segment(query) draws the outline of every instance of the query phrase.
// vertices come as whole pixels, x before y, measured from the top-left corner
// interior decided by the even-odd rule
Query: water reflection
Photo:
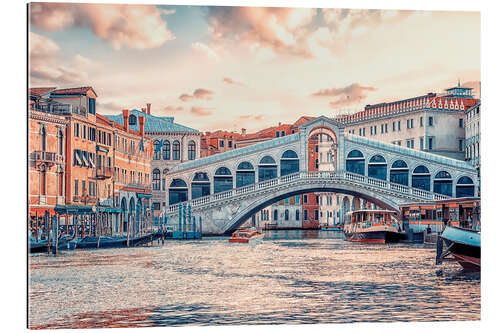
[[[335,231],[312,231],[269,231],[260,245],[228,244],[227,238],[205,239],[199,242],[167,242],[164,247],[153,247],[65,252],[56,258],[43,255],[30,256],[29,324],[33,328],[62,328],[164,326],[233,324],[280,324],[390,321],[480,320],[480,275],[462,274],[459,264],[447,260],[440,268],[434,267],[434,249],[404,244],[378,245],[353,244],[342,240],[342,234]]]

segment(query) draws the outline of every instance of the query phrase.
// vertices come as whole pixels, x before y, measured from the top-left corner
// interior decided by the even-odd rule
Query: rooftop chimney
[[[141,116],[137,119],[139,119],[139,131],[141,136],[144,136],[144,123],[145,117]]]
[[[244,128],[241,129],[241,134],[244,135],[246,135],[246,129]]]
[[[129,116],[129,110],[124,109],[122,112],[124,123],[123,122],[124,129],[127,133],[128,132]]]
[[[142,113],[146,113],[146,108],[141,108]]]
[[[146,106],[147,104],[147,114],[150,115],[151,113],[150,114],[151,110],[151,103],[147,103]]]

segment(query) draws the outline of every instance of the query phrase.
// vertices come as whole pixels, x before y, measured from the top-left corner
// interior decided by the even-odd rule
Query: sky
[[[479,98],[480,64],[480,12],[387,10],[244,7],[51,3],[31,3],[29,17],[29,87],[55,86],[59,87],[92,86],[98,95],[97,113],[118,114],[123,109],[143,108],[151,102],[153,115],[174,117],[176,122],[203,131],[212,131],[218,129],[238,131],[245,127],[250,132],[281,123],[292,123],[301,116],[333,116],[362,110],[365,105],[392,101],[444,90],[458,83],[472,87]]]

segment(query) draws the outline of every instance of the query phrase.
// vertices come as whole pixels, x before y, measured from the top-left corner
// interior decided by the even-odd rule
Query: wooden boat
[[[480,231],[478,230],[469,229],[451,226],[447,226],[440,237],[445,241],[446,249],[443,258],[447,253],[451,253],[455,259],[465,270],[480,271],[481,261],[481,246]]]
[[[81,249],[100,248],[110,248],[127,247],[127,236],[112,236],[114,237],[104,236],[99,237],[93,236],[86,236],[78,241],[76,247]]]
[[[324,226],[320,226],[320,230],[325,231],[341,231],[343,230],[343,226],[341,225],[331,226],[333,225],[322,225]]]
[[[262,240],[263,236],[263,234],[258,232],[255,228],[250,228],[252,229],[240,229],[234,232],[230,238],[229,237],[229,242],[232,243],[253,243],[257,241]]]
[[[401,227],[396,217],[397,212],[389,210],[370,210],[364,209],[347,213],[347,221],[344,226],[344,233],[347,240],[353,242],[378,243],[383,244],[391,242],[396,242],[405,238],[405,234],[401,232]]]

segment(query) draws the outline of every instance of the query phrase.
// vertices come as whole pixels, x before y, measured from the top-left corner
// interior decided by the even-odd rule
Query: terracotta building
[[[134,231],[138,231],[147,223],[150,212],[151,183],[150,176],[152,149],[150,140],[140,131],[136,132],[112,122],[95,112],[97,95],[92,87],[83,87],[60,89],[50,88],[32,88],[29,93],[31,114],[37,114],[64,121],[65,127],[59,126],[57,150],[63,152],[59,165],[59,172],[56,184],[62,185],[54,209],[60,214],[65,225],[75,225],[77,221],[100,227],[105,234],[114,234],[127,231],[127,226],[132,220],[136,222]],[[29,193],[34,197],[41,196],[42,187],[37,183],[35,177],[29,177]],[[30,136],[30,153],[36,152],[37,143],[42,141]],[[84,233],[95,233],[95,230],[85,229]],[[126,170],[125,177],[120,177],[122,171]],[[36,123],[29,126],[36,129]],[[46,149],[55,149],[48,145]]]

